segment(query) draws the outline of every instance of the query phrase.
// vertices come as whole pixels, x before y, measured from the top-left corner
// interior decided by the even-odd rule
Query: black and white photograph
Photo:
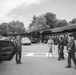
[[[76,75],[76,0],[0,0],[0,75]]]

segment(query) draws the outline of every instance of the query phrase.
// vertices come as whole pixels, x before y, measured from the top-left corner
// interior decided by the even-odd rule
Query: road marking
[[[35,54],[33,53],[27,53],[26,57],[27,56],[33,56]]]
[[[33,53],[29,53],[23,52],[22,55],[24,57],[47,57],[48,55],[48,53],[41,53],[43,52],[39,53],[41,52]],[[54,57],[58,57],[59,56],[58,53],[53,53]],[[67,57],[69,55],[66,53],[64,53],[64,57]],[[51,53],[49,56],[49,57],[53,57]]]

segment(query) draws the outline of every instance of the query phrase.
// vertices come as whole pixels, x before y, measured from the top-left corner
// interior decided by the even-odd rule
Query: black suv
[[[0,60],[4,61],[5,60],[11,60],[15,54],[16,52],[16,50],[15,50],[13,42],[12,42],[8,40],[0,40]]]

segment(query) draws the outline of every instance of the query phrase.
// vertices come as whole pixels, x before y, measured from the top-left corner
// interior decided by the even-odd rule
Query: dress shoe
[[[19,64],[19,62],[16,63]]]
[[[60,59],[57,60],[60,61]]]
[[[76,65],[75,68],[76,70]]]
[[[71,66],[67,66],[64,68],[71,68]]]
[[[0,59],[0,63],[2,63],[2,61]]]
[[[62,58],[62,60],[65,60],[65,58]]]
[[[19,62],[19,64],[22,64],[22,62]]]

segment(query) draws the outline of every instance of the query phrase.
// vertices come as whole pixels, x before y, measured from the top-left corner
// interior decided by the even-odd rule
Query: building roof
[[[72,25],[71,25],[60,27],[52,29],[52,33],[65,33],[72,32],[76,32],[76,24]]]
[[[72,25],[65,26],[56,28],[45,30],[40,33],[47,33],[45,32],[52,34],[65,33],[71,33],[69,32],[74,33],[76,32],[76,24],[72,24]]]

